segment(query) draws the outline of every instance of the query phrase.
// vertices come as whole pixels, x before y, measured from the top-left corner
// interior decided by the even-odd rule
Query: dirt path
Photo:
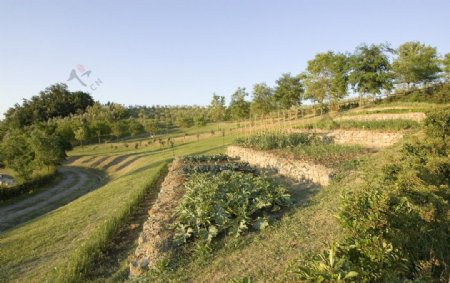
[[[64,178],[60,181],[44,191],[26,199],[21,200],[17,202],[3,206],[0,205],[0,231],[6,230],[50,211],[68,203],[78,197],[98,187],[101,183],[103,176],[78,167],[62,166],[57,169]]]

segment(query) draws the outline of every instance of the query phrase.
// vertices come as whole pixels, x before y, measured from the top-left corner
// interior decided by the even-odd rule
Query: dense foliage
[[[257,172],[256,168],[252,167],[249,163],[243,162],[226,162],[222,163],[217,163],[195,164],[186,164],[183,168],[184,173],[189,175],[195,173],[205,173],[209,172],[214,173],[218,173],[224,171],[230,171],[256,174]]]
[[[280,133],[260,133],[244,138],[240,138],[235,141],[235,143],[242,146],[247,147],[264,150],[278,149],[289,148],[293,148],[301,145],[305,146],[320,142],[319,138],[311,134],[297,133],[284,134]]]
[[[183,157],[183,160],[187,162],[197,162],[195,163],[204,162],[215,162],[219,161],[220,162],[226,161],[230,161],[233,159],[232,158],[225,154],[219,154],[215,155],[188,155]]]
[[[263,177],[237,172],[224,171],[217,174],[209,173],[196,173],[191,175],[185,185],[186,191],[176,212],[176,241],[181,244],[191,239],[197,239],[208,242],[223,233],[233,236],[237,236],[251,229],[262,229],[268,225],[268,214],[290,205],[290,197],[285,188],[275,184]]]
[[[308,262],[303,262],[299,272],[301,279],[312,281],[325,281],[338,277],[342,278],[351,273],[350,281],[355,279],[359,282],[403,282],[410,280],[421,282],[447,281],[449,277],[450,253],[448,248],[450,235],[449,206],[450,192],[450,162],[448,156],[447,136],[441,134],[442,125],[448,127],[449,111],[443,111],[428,119],[426,124],[428,137],[405,143],[398,157],[390,156],[381,171],[370,169],[366,172],[365,183],[362,188],[348,191],[343,197],[339,218],[345,233],[345,240],[334,245],[327,255],[334,258],[332,262],[322,255]]]
[[[88,94],[83,92],[70,92],[65,84],[56,84],[47,88],[37,96],[33,96],[30,100],[24,100],[22,105],[17,104],[5,113],[5,122],[11,127],[23,127],[38,122],[45,122],[54,117],[64,117],[78,113],[83,113],[87,107],[94,104],[92,97]]]
[[[66,158],[65,149],[65,145],[63,139],[54,132],[55,128],[37,125],[20,130],[14,128],[6,133],[0,146],[0,157],[6,166],[14,170],[19,181],[29,181],[33,176],[33,172],[44,167],[53,168],[62,162]]]

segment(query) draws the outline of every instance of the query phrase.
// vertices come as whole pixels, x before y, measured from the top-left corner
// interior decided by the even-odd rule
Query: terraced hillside
[[[32,202],[36,210],[46,207],[41,216],[24,218],[25,223],[0,233],[0,281],[32,282],[53,281],[86,281],[86,274],[91,274],[96,265],[101,265],[101,253],[111,245],[111,241],[146,194],[156,195],[158,188],[155,183],[162,171],[173,158],[190,154],[221,153],[238,138],[248,138],[256,133],[291,132],[293,127],[302,127],[309,124],[314,124],[313,132],[318,133],[316,126],[323,118],[313,118],[267,124],[260,124],[227,131],[226,135],[207,133],[199,135],[173,137],[175,144],[174,148],[143,140],[128,141],[126,146],[122,143],[89,146],[71,151],[65,169],[67,178],[53,188],[19,205],[0,208],[12,219],[16,219],[12,210],[34,211]],[[322,158],[336,158],[332,164],[334,172],[330,184],[321,188],[304,183],[302,179],[280,179],[296,196],[298,202],[288,213],[266,230],[247,234],[240,238],[224,237],[214,246],[214,252],[202,256],[191,247],[186,248],[175,258],[144,275],[144,279],[162,281],[168,280],[202,282],[219,282],[250,277],[256,280],[273,281],[296,280],[294,266],[298,261],[305,260],[308,254],[317,254],[330,243],[342,237],[341,229],[335,216],[338,212],[341,194],[361,185],[364,168],[379,168],[389,156],[396,156],[404,140],[399,140],[383,149],[367,150],[361,147],[351,154],[333,145],[316,144],[306,147],[274,149],[284,156],[318,161]],[[108,279],[125,280],[129,263],[126,256],[117,259],[121,264],[89,279],[102,281]],[[83,188],[75,200],[67,204],[58,201],[56,206],[44,205],[60,194],[62,199],[76,191],[76,187]],[[98,180],[98,175],[82,177],[91,173],[91,169],[100,171],[106,176],[107,182],[94,190],[87,180]],[[408,140],[416,136],[420,128],[402,130],[402,138]],[[374,115],[378,111],[404,111],[397,105],[392,108],[374,109]],[[358,110],[371,121],[369,107]],[[421,110],[431,106],[420,104]],[[43,196],[53,195],[48,199],[42,201]],[[131,248],[127,254],[132,254],[135,248]],[[139,222],[136,227],[142,229]]]

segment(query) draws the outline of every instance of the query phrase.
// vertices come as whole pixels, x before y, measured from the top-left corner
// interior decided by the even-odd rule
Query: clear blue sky
[[[340,51],[351,51],[362,42],[371,43],[390,42],[394,48],[405,41],[418,40],[438,48],[440,54],[450,53],[450,0],[401,1],[397,0],[365,1],[358,0],[350,1],[217,0],[203,1],[184,0],[124,1],[90,1],[86,0],[70,1],[32,1],[0,0],[0,114],[24,98],[29,98],[53,83],[66,81],[71,70],[81,63],[92,72],[87,81],[91,82],[98,77],[104,82],[94,91],[90,91],[94,98],[102,102],[112,101],[124,104],[150,105],[155,104],[209,104],[213,91],[228,98],[239,85],[250,89],[254,83],[265,82],[271,85],[284,72],[301,73],[305,68],[306,62],[317,53],[329,50]],[[70,89],[89,91],[73,79],[68,84]]]

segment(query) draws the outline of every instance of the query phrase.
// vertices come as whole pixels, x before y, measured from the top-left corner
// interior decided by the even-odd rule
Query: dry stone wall
[[[403,136],[403,132],[385,132],[362,130],[331,130],[333,131],[318,129],[313,130],[299,129],[293,129],[289,132],[297,132],[308,133],[312,134],[317,135],[328,141],[332,143],[343,145],[359,145],[363,147],[377,149],[383,148],[394,144],[402,140]]]
[[[232,157],[238,157],[243,161],[247,162],[252,165],[264,168],[276,169],[279,174],[301,181],[305,180],[325,186],[329,184],[333,170],[322,165],[304,161],[291,159],[278,156],[274,153],[235,146],[230,146],[228,149],[228,155]]]
[[[421,112],[413,112],[409,113],[403,113],[385,114],[379,113],[381,114],[371,114],[353,115],[336,117],[335,120],[338,121],[350,120],[359,121],[363,121],[386,120],[393,120],[397,119],[408,120],[412,120],[418,122],[420,122],[424,120],[426,116],[425,113]]]
[[[184,192],[183,185],[185,177],[182,171],[182,161],[176,158],[169,168],[168,174],[161,185],[161,189],[155,203],[149,211],[149,217],[143,226],[143,230],[138,240],[138,245],[134,257],[131,261],[130,266],[130,276],[135,277],[140,275],[145,271],[155,266],[158,260],[169,254],[172,248],[173,232],[170,226],[174,221],[174,212]]]
[[[333,141],[333,143],[344,145],[360,145],[364,147],[373,148],[377,149],[385,147],[390,146],[400,141],[403,137],[403,133],[399,132],[381,132],[358,130],[335,130],[324,134],[325,137]]]

